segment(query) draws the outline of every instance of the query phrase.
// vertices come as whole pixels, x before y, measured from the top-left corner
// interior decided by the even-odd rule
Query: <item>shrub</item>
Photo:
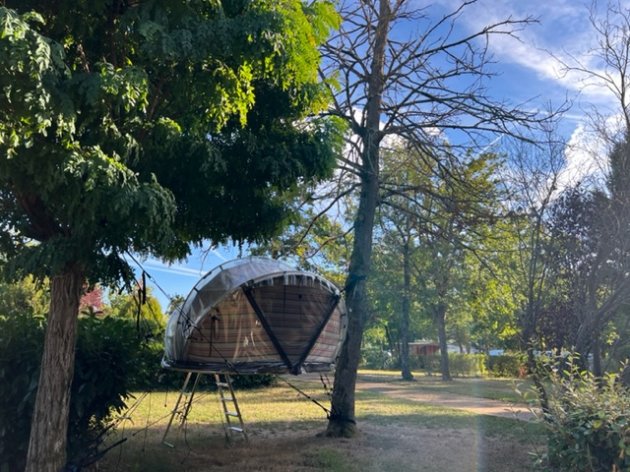
[[[571,363],[569,368],[561,373],[556,370],[548,377],[551,384],[549,391],[549,412],[541,416],[548,435],[548,450],[546,459],[549,466],[555,470],[580,472],[593,471],[630,471],[630,391],[619,382],[615,375],[607,375],[602,379],[596,379],[590,373],[578,370]]]
[[[415,370],[425,370],[429,376],[436,372],[440,371],[440,355],[430,354],[432,355],[425,355],[413,356],[410,360],[411,368]]]
[[[448,353],[449,363],[449,367],[451,375],[459,377],[469,377],[482,376],[486,373],[485,358],[485,354],[472,354]],[[412,367],[419,369],[426,370],[429,375],[440,372],[440,354],[427,355],[415,357],[412,363]]]
[[[144,374],[141,354],[147,347],[138,334],[133,322],[124,319],[111,317],[99,318],[89,317],[79,319],[76,353],[75,368],[71,394],[68,456],[71,462],[80,465],[91,460],[97,453],[113,413],[121,413],[126,406],[126,400],[130,397],[136,383]]]
[[[495,377],[502,377],[521,378],[525,377],[527,373],[526,358],[522,353],[510,353],[496,356],[488,356],[486,359],[486,367],[489,374]]]
[[[472,377],[473,376],[477,377],[486,374],[486,369],[485,364],[486,356],[483,354],[469,354],[449,353],[449,361],[451,373],[454,376]]]
[[[78,466],[90,462],[96,454],[112,414],[123,409],[135,382],[142,377],[142,364],[135,361],[146,346],[144,341],[138,337],[134,324],[128,320],[112,318],[101,319],[90,317],[79,319],[74,378],[72,386],[68,436],[68,461]],[[23,470],[30,431],[30,420],[37,388],[45,325],[45,318],[29,315],[0,317],[0,443],[0,470]]]
[[[391,353],[379,347],[369,346],[361,349],[361,359],[360,366],[364,368],[373,369],[380,369],[378,370],[394,368],[396,361]]]
[[[276,376],[269,374],[258,374],[256,375],[236,375],[232,377],[232,384],[235,389],[250,389],[266,387],[274,384],[276,380]]]
[[[27,450],[31,415],[36,395],[45,321],[43,317],[25,316],[14,316],[6,317],[0,316],[0,470],[23,470]]]

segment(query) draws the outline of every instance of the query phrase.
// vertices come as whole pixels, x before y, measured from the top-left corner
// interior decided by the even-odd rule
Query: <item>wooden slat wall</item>
[[[214,362],[221,363],[227,360],[234,363],[252,361],[261,362],[278,362],[280,358],[264,329],[242,291],[238,291],[222,302],[206,316],[199,330],[193,331],[189,339],[187,354],[187,360],[195,362]],[[311,286],[296,286],[274,285],[256,287],[253,291],[253,295],[267,319],[273,331],[290,359],[295,362],[301,357],[310,340],[330,306],[332,295],[317,283]],[[333,314],[312,350],[307,362],[330,362],[337,349],[340,332],[340,315],[338,307]]]

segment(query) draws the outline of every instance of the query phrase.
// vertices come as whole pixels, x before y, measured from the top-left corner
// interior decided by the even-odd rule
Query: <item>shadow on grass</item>
[[[502,471],[502,467],[485,463],[509,464],[515,450],[526,460],[528,450],[540,443],[540,436],[534,425],[498,418],[428,408],[419,408],[415,405],[417,411],[406,413],[358,413],[360,436],[352,439],[319,438],[315,435],[325,429],[327,421],[252,421],[247,424],[250,439],[249,444],[237,438],[230,446],[226,443],[221,425],[192,422],[181,429],[174,428],[168,440],[176,446],[170,449],[160,442],[166,425],[158,425],[146,430],[136,426],[128,428],[123,432],[130,438],[118,449],[112,450],[100,465],[100,471],[205,471],[209,470],[322,471],[442,470]],[[360,400],[367,409],[392,407],[376,398]],[[461,469],[461,464],[470,462],[470,468]],[[459,456],[459,462],[451,462],[451,456]],[[511,470],[528,470],[526,467]],[[428,450],[434,456],[428,457]]]

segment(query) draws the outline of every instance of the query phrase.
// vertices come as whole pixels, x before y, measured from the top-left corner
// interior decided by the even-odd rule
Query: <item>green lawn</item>
[[[237,395],[250,437],[249,444],[237,440],[232,448],[225,447],[219,404],[216,392],[199,391],[184,427],[175,422],[168,439],[176,447],[172,449],[163,445],[161,441],[172,408],[177,398],[178,392],[155,392],[148,395],[110,438],[110,443],[127,437],[123,445],[109,452],[100,465],[102,471],[249,470],[281,471],[285,470],[324,471],[443,470],[499,471],[517,455],[523,466],[522,471],[529,470],[528,451],[541,446],[543,435],[539,425],[515,420],[474,414],[386,396],[377,392],[358,392],[356,404],[357,418],[361,436],[351,439],[316,438],[316,433],[323,431],[326,425],[326,413],[315,404],[287,386],[280,383],[275,386],[258,390],[238,391]],[[330,403],[319,381],[298,379],[291,382],[325,405]],[[377,376],[381,380],[397,382],[395,373],[374,373],[362,371],[361,376]],[[492,382],[486,385],[486,391],[507,389],[507,382]],[[424,388],[439,388],[434,379],[421,378],[418,383]],[[456,387],[450,386],[451,392],[460,393]]]
[[[422,372],[414,372],[414,386],[420,390],[443,392],[461,395],[525,404],[531,397],[532,382],[527,379],[489,378],[455,378],[449,382],[444,382],[437,376],[428,376]],[[359,378],[365,381],[386,382],[402,382],[399,371],[359,370]]]

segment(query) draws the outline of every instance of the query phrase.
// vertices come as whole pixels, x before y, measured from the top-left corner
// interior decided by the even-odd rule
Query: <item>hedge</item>
[[[607,375],[602,379],[596,379],[589,372],[579,371],[571,365],[563,372],[556,370],[548,377],[552,387],[549,390],[549,412],[541,415],[548,437],[548,451],[543,465],[553,470],[577,472],[598,471],[630,471],[630,390],[621,383],[615,375]]]

